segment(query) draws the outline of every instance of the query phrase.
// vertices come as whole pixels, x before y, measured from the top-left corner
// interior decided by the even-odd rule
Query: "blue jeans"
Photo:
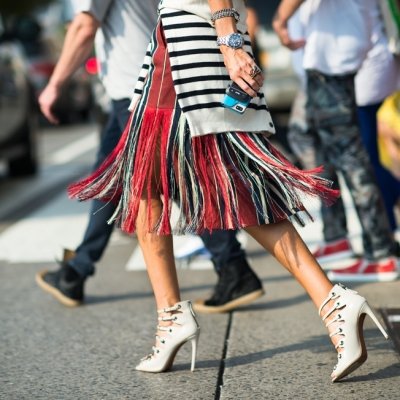
[[[214,230],[211,234],[207,231],[200,235],[199,235],[207,249],[211,254],[214,267],[217,273],[223,269],[230,266],[232,262],[241,261],[246,262],[245,253],[236,237],[236,231],[230,230]]]
[[[94,274],[95,269],[94,265],[102,256],[111,236],[113,229],[113,225],[107,223],[114,212],[116,205],[112,203],[107,203],[97,200],[92,201],[89,221],[81,243],[76,250],[76,256],[68,262],[81,276],[86,277]],[[97,169],[112,151],[117,144],[121,136],[129,117],[130,113],[128,109],[130,103],[130,99],[112,100],[112,109],[105,127],[102,133],[100,147],[98,151],[96,161],[93,170]]]

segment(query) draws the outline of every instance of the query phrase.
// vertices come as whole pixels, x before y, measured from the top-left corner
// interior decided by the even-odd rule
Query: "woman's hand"
[[[261,71],[254,76],[254,72],[258,67],[252,57],[242,49],[235,49],[222,45],[220,48],[224,58],[224,63],[232,80],[243,90],[252,97],[256,97],[258,92],[262,86],[264,81],[263,75]]]

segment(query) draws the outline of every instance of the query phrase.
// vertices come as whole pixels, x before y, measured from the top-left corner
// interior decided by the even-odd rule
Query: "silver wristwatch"
[[[225,45],[231,48],[236,49],[242,48],[244,44],[244,39],[242,35],[238,33],[233,33],[225,36],[221,36],[217,38],[217,43],[220,47],[220,45]]]

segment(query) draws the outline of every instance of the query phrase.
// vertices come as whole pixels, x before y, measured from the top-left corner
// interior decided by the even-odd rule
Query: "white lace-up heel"
[[[190,341],[192,345],[192,350],[191,371],[194,370],[200,329],[195,317],[190,301],[182,301],[171,307],[157,310],[158,314],[170,314],[170,316],[159,316],[158,321],[170,321],[173,323],[169,326],[157,326],[158,331],[165,332],[165,335],[155,335],[158,345],[152,347],[153,353],[141,359],[141,362],[136,366],[136,370],[155,373],[159,372],[163,372],[169,369],[172,365],[176,354],[181,346],[186,342]]]
[[[367,313],[379,328],[386,340],[388,335],[371,309],[365,298],[359,295],[356,291],[349,289],[337,283],[331,290],[319,309],[319,314],[324,322],[332,315],[332,319],[325,325],[328,327],[333,324],[336,324],[336,329],[330,335],[331,338],[337,335],[341,336],[340,341],[335,345],[336,350],[343,349],[338,354],[338,361],[332,373],[332,382],[338,381],[352,372],[364,363],[368,357],[363,335],[363,322]],[[321,311],[331,301],[335,302],[321,317]]]

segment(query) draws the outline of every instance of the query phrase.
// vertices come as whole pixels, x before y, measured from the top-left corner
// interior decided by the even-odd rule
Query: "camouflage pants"
[[[307,97],[306,112],[308,129],[307,133],[308,143],[311,134],[315,148],[315,164],[324,166],[324,177],[334,182],[334,186],[339,186],[337,172],[341,173],[350,192],[362,229],[362,237],[365,257],[372,259],[383,257],[393,254],[394,245],[391,231],[381,196],[367,152],[362,142],[357,120],[354,87],[354,75],[329,76],[316,71],[307,71]],[[322,213],[325,241],[333,240],[347,236],[346,220],[343,202],[339,199],[332,207],[322,207]]]

